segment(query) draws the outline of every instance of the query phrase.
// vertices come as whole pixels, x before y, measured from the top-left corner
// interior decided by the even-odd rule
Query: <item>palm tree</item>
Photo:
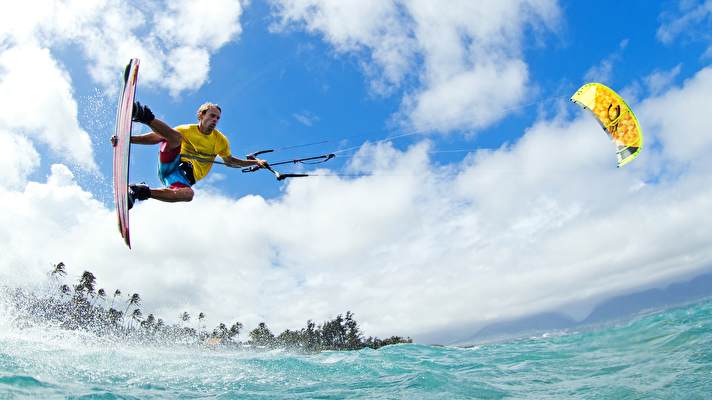
[[[306,342],[306,346],[308,350],[315,350],[319,347],[320,341],[320,331],[316,328],[316,324],[311,320],[307,320],[306,328],[301,331],[305,338]]]
[[[346,330],[343,324],[343,317],[340,313],[334,320],[328,321],[322,324],[322,344],[331,349],[338,349],[342,348],[346,340]]]
[[[134,306],[139,306],[141,300],[139,294],[135,293],[129,297],[129,298],[127,307],[124,313],[125,314],[129,313],[128,312],[129,307]]]
[[[224,323],[220,323],[217,328],[214,329],[213,333],[213,337],[218,337],[216,338],[224,339],[226,338],[228,334],[228,330],[225,324]]]
[[[60,286],[60,290],[63,296],[64,295],[68,295],[71,291],[71,290],[69,286],[70,285],[64,284]]]
[[[275,337],[263,321],[258,324],[258,327],[251,331],[249,334],[250,339],[253,344],[260,346],[260,345],[265,346],[273,343]]]
[[[153,328],[155,323],[155,318],[153,314],[149,314],[145,320],[140,323],[141,327],[148,329]]]
[[[115,325],[119,322],[117,321],[122,318],[123,314],[119,311],[114,309],[115,308],[110,308],[109,311],[109,320],[111,324]]]
[[[65,264],[64,263],[60,261],[59,263],[54,265],[51,274],[53,277],[60,276],[65,276],[66,274]]]
[[[105,300],[106,296],[106,294],[105,289],[102,288],[97,291],[97,300],[102,299],[100,300]]]
[[[93,293],[95,288],[96,278],[92,272],[88,271],[84,271],[80,279],[80,284],[83,288],[87,290],[87,292]]]
[[[229,339],[231,339],[236,336],[238,336],[243,327],[243,324],[239,322],[235,322],[230,328],[227,335]]]
[[[134,320],[138,322],[140,325],[140,318],[142,315],[142,313],[140,309],[137,308],[133,310],[132,315],[132,320]]]
[[[118,289],[116,289],[113,296],[112,301],[110,308],[113,307],[114,302],[116,297],[121,295],[123,293]]]
[[[75,290],[78,294],[83,293],[85,289],[88,295],[93,295],[95,288],[96,278],[92,273],[88,271],[84,271],[80,278],[79,283],[75,288]]]
[[[346,348],[350,350],[354,350],[358,349],[361,345],[361,334],[356,321],[355,321],[353,313],[349,311],[347,311],[344,325],[347,330],[346,335]]]
[[[201,322],[205,319],[205,314],[202,312],[200,312],[198,318],[198,330],[200,330],[201,326],[200,327]]]

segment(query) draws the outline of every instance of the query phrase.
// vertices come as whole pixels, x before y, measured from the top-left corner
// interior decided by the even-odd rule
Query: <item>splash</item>
[[[113,200],[111,177],[112,170],[110,138],[114,129],[116,106],[115,101],[108,97],[107,93],[98,88],[94,88],[92,93],[79,99],[79,121],[83,128],[89,133],[92,143],[93,151],[96,156],[99,167],[97,171],[87,171],[75,165],[70,166],[79,183],[89,191],[101,202],[105,204],[111,204]]]

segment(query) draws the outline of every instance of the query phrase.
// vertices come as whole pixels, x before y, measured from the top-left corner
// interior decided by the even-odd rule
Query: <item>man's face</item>
[[[221,114],[220,110],[215,107],[210,107],[206,112],[201,115],[200,122],[201,130],[205,133],[209,133],[213,131],[217,125],[220,118]]]

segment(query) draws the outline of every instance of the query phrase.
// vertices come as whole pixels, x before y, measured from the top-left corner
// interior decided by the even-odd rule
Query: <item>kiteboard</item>
[[[119,231],[127,246],[131,249],[129,229],[128,190],[130,143],[132,123],[131,119],[134,99],[138,76],[139,59],[131,59],[124,71],[124,84],[122,93],[120,94],[116,118],[115,132],[112,138],[113,150],[113,185],[115,205],[117,214]]]

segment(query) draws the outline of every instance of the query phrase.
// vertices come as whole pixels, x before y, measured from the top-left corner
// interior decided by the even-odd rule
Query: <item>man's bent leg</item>
[[[167,141],[167,145],[168,149],[172,149],[179,148],[182,142],[182,135],[177,131],[159,119],[155,118],[148,125],[152,130],[161,136]]]
[[[182,135],[164,122],[156,118],[150,108],[147,106],[135,101],[133,105],[132,114],[132,121],[142,123],[150,127],[157,134],[167,141],[169,149],[173,149],[179,147],[182,142]]]
[[[191,187],[169,187],[171,188],[151,189],[151,198],[162,201],[167,202],[188,202],[192,200],[194,193]]]

